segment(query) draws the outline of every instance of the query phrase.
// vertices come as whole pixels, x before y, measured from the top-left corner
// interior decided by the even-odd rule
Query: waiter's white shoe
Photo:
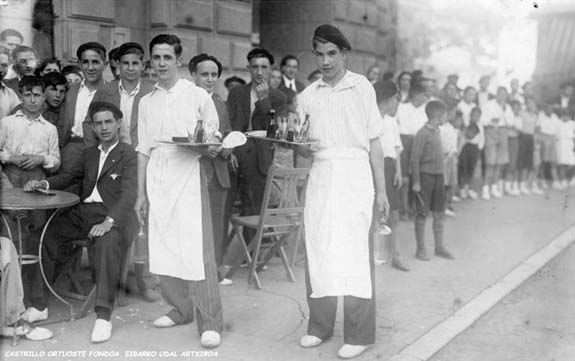
[[[91,336],[91,343],[101,343],[107,341],[111,338],[112,326],[111,322],[103,319],[96,319],[93,330]]]
[[[176,324],[173,320],[166,315],[164,315],[153,321],[153,326],[159,328],[167,328],[175,326]]]
[[[220,345],[221,341],[221,337],[219,333],[215,331],[207,330],[209,331],[204,331],[201,335],[201,345],[205,348],[214,348]]]
[[[339,349],[338,354],[338,356],[343,359],[349,359],[354,358],[360,355],[368,349],[370,347],[367,345],[355,345],[345,344]]]
[[[311,335],[304,335],[300,340],[300,346],[304,348],[311,348],[319,346],[323,341],[323,340],[315,336]]]
[[[46,320],[48,317],[48,308],[45,308],[45,309],[41,311],[33,307],[28,307],[25,311],[21,316],[22,319],[30,323],[34,323],[34,322]]]

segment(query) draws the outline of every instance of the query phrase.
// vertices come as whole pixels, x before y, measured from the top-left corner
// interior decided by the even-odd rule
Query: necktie
[[[295,86],[294,88],[293,82],[290,82],[289,87],[291,90],[295,91]]]

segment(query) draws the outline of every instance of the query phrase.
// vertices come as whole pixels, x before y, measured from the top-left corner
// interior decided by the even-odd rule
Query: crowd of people
[[[432,213],[436,256],[453,259],[443,240],[444,216],[454,216],[453,202],[463,199],[486,199],[541,193],[544,188],[564,189],[575,184],[575,113],[574,82],[564,82],[559,99],[537,99],[530,81],[520,89],[517,79],[491,95],[488,76],[482,77],[478,87],[459,88],[457,75],[450,75],[443,89],[438,91],[435,80],[417,71],[382,74],[377,66],[369,68],[366,77],[346,70],[345,58],[352,46],[338,28],[324,24],[314,30],[312,46],[318,69],[309,75],[307,85],[298,80],[298,57],[287,54],[275,68],[275,57],[264,48],[253,48],[246,57],[250,81],[234,76],[225,79],[226,101],[215,90],[224,68],[214,54],[198,54],[187,63],[189,74],[182,74],[182,45],[176,35],[160,34],[150,41],[148,62],[142,45],[131,41],[109,51],[99,42],[84,43],[75,51],[79,63],[65,66],[57,58],[39,59],[34,48],[25,46],[13,30],[0,32],[0,151],[2,187],[35,190],[65,190],[80,195],[80,204],[61,213],[47,228],[43,266],[48,280],[55,283],[72,241],[90,238],[96,287],[95,322],[90,339],[96,343],[111,339],[112,315],[120,279],[122,260],[139,228],[148,234],[149,263],[137,262],[134,267],[139,292],[148,302],[158,300],[157,285],[171,310],[153,322],[154,327],[165,328],[196,321],[204,348],[218,347],[224,325],[219,288],[234,282],[225,277],[228,227],[235,201],[239,200],[241,215],[259,215],[267,176],[277,150],[269,143],[252,138],[233,150],[214,145],[194,150],[160,141],[177,136],[189,137],[200,124],[209,139],[220,142],[230,131],[266,130],[272,109],[279,117],[292,113],[302,119],[310,118],[310,134],[318,143],[295,147],[292,166],[302,166],[307,158],[312,158],[305,214],[306,282],[310,316],[307,333],[300,341],[302,347],[316,347],[333,334],[338,296],[344,296],[344,344],[337,354],[345,359],[360,355],[375,341],[374,264],[384,263],[387,256],[394,268],[409,272],[395,245],[400,220],[414,220],[417,259],[429,260],[424,241],[426,217]],[[5,228],[0,243],[3,291],[0,318],[3,335],[20,334],[33,341],[53,337],[52,331],[32,325],[47,319],[49,294],[36,264],[19,269],[15,251]],[[24,213],[23,234],[27,241],[22,253],[37,254],[39,236],[47,217],[41,210]],[[391,255],[384,255],[373,234],[385,222],[390,228]],[[108,65],[115,79],[107,84],[102,76]],[[20,213],[9,213],[10,226],[14,228]],[[245,240],[254,237],[246,231]]]

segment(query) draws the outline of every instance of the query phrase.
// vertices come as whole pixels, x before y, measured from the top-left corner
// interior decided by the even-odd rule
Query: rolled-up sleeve
[[[138,144],[136,148],[136,151],[149,157],[151,152],[152,143],[150,137],[148,113],[147,110],[149,97],[145,97],[140,100],[140,103],[138,109]]]
[[[362,95],[361,99],[363,100],[366,118],[367,131],[368,139],[374,139],[379,137],[383,134],[384,130],[383,122],[382,122],[376,99],[375,91],[372,85],[366,79],[360,83],[359,88]]]
[[[48,134],[48,153],[44,158],[44,162],[43,167],[51,172],[55,172],[59,169],[61,162],[59,147],[59,142],[57,130],[55,127],[50,127]]]

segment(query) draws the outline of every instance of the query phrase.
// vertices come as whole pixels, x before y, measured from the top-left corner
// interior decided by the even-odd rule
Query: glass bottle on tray
[[[272,108],[269,112],[269,118],[270,116],[269,122],[267,126],[266,133],[266,137],[272,139],[276,137],[276,134],[278,127],[276,119],[276,111]]]

